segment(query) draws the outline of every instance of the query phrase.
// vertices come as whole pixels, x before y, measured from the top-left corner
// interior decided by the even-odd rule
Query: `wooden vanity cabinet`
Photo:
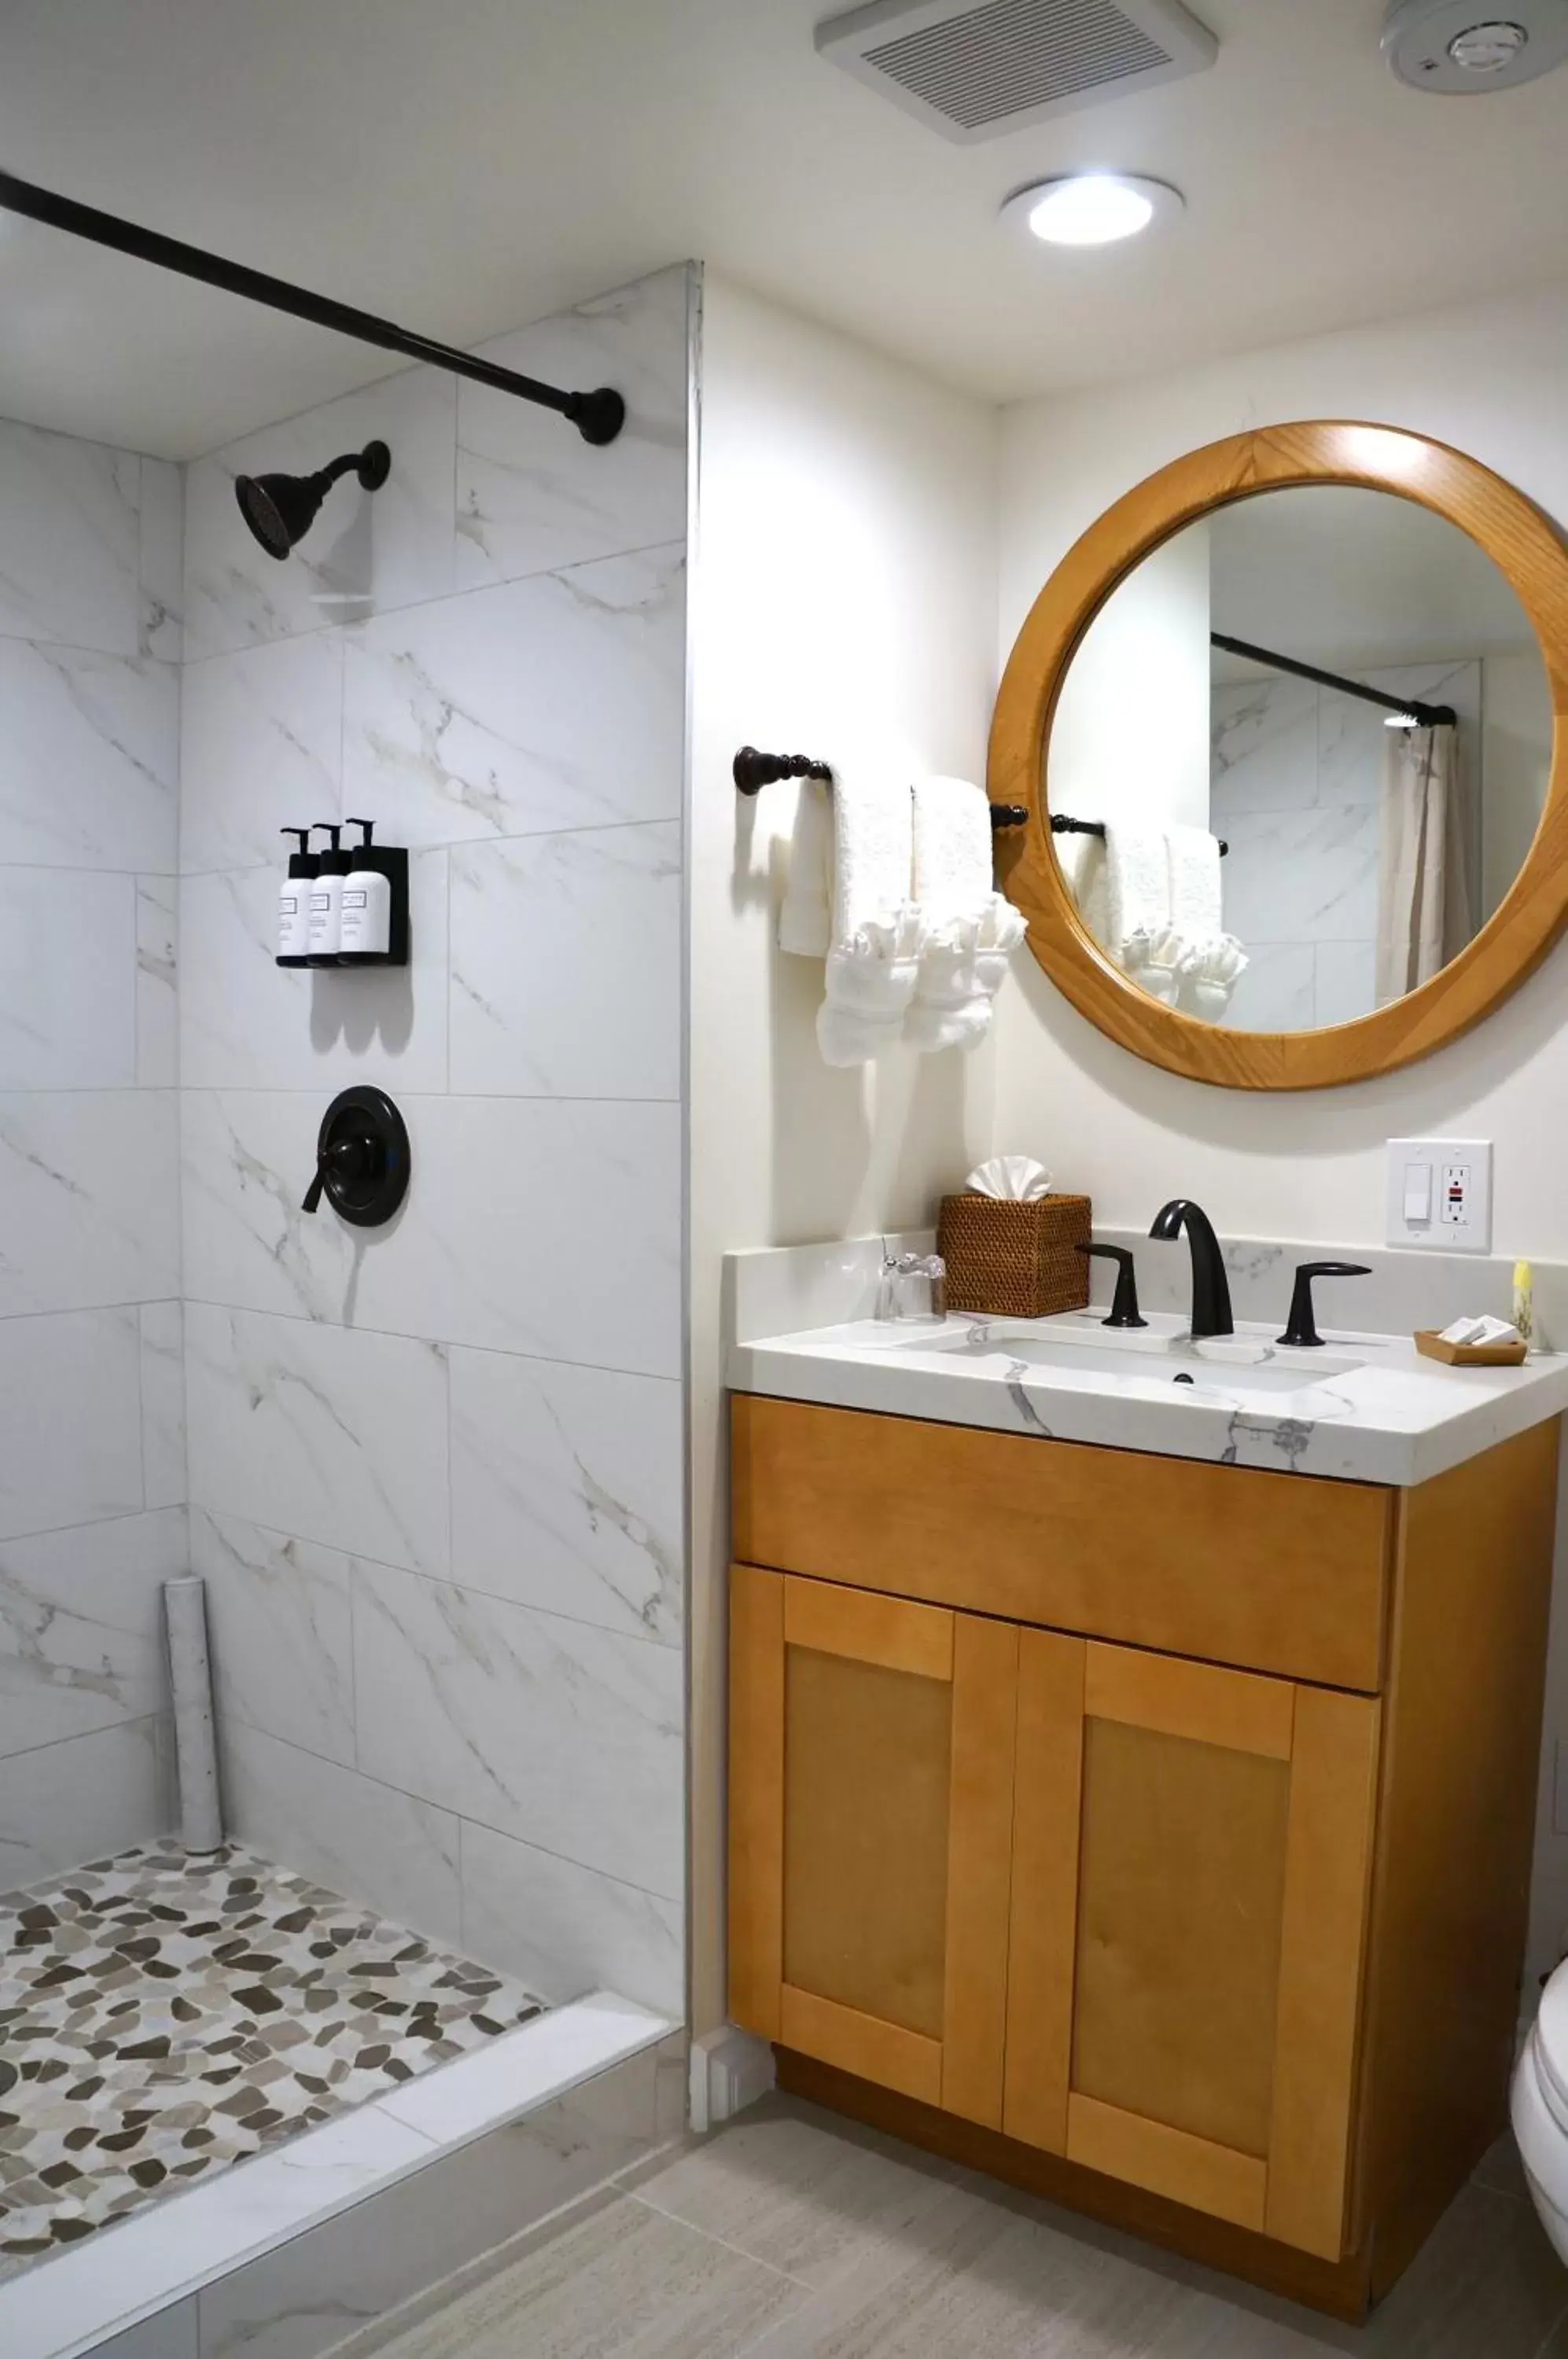
[[[1504,2121],[1525,1925],[1555,1491],[1555,1421],[1403,1494],[738,1396],[734,1403],[735,1563],[731,1573],[730,2014],[776,2043],[784,2084],[1324,2308],[1355,2317],[1394,2279]],[[1175,1506],[1193,1512],[1151,1555],[1158,1520]]]

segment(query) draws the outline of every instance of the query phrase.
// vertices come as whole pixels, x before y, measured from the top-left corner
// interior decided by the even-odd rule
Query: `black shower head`
[[[388,445],[373,440],[361,452],[342,455],[327,467],[307,477],[273,473],[256,477],[240,475],[234,487],[240,510],[253,536],[269,555],[280,560],[287,557],[312,524],[328,490],[344,474],[354,472],[363,489],[373,492],[387,482],[391,466]]]

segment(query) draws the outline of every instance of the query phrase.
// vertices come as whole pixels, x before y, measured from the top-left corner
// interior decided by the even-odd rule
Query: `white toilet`
[[[1559,2256],[1568,2262],[1568,1965],[1567,1962],[1554,1972],[1543,1991],[1538,2016],[1515,2068],[1511,2101],[1512,2126],[1537,2212]]]

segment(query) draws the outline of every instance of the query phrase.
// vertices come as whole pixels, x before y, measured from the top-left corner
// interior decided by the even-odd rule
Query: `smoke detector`
[[[1382,34],[1382,49],[1395,75],[1414,88],[1446,95],[1479,94],[1508,88],[1540,77],[1568,60],[1568,0],[1504,0],[1494,14],[1484,0],[1394,0]]]
[[[968,145],[1012,132],[1056,115],[1201,71],[1212,64],[1219,48],[1214,37],[1176,0],[873,0],[817,26],[815,44],[823,55],[950,140]]]

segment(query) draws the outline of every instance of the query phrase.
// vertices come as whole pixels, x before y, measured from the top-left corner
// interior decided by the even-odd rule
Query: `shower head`
[[[299,476],[278,473],[236,478],[236,499],[247,527],[262,548],[276,560],[284,560],[310,528],[328,491],[343,475],[354,472],[364,490],[374,492],[387,482],[390,469],[390,452],[387,444],[373,440],[360,452],[342,455],[314,475]]]

